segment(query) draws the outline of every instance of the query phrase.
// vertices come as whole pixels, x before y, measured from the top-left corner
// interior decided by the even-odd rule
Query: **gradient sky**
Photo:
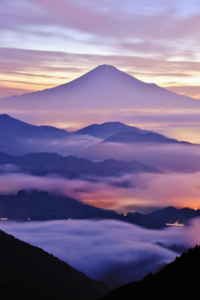
[[[200,47],[199,43],[200,33],[200,0],[126,0],[122,1],[116,0],[56,0],[1,0],[0,19],[0,97],[32,91],[40,90],[65,83],[79,76],[100,64],[106,63],[113,65],[145,82],[152,82],[176,92],[200,99],[199,75],[200,67]]]

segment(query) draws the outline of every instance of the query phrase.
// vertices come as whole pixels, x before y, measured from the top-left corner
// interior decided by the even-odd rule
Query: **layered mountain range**
[[[52,195],[46,192],[34,192],[28,193],[22,189],[15,195],[4,195],[0,196],[0,219],[4,220],[27,221],[40,221],[57,220],[92,219],[111,220],[115,220],[137,225],[149,229],[160,229],[166,226],[164,222],[155,220],[147,215],[136,213],[120,214],[110,210],[106,210],[87,205],[84,204],[72,198]]]
[[[159,210],[145,215],[137,212],[135,213],[130,212],[125,214],[121,214],[111,210],[102,209],[84,204],[72,198],[53,195],[46,192],[40,192],[34,191],[29,193],[21,189],[16,195],[0,195],[0,219],[12,221],[37,221],[60,220],[71,220],[77,219],[81,220],[88,219],[113,220],[134,224],[149,229],[161,229],[166,227],[166,224],[174,224],[175,227],[178,224],[187,225],[189,221],[200,216],[200,210],[195,210],[187,208],[179,209],[172,207]]]
[[[181,121],[185,123],[189,112],[200,111],[200,101],[173,93],[154,84],[145,83],[111,66],[102,65],[73,81],[54,88],[4,99],[0,99],[0,109],[7,114],[0,115],[0,173],[7,176],[8,171],[39,176],[54,175],[72,179],[77,178],[90,181],[101,180],[106,177],[115,177],[115,185],[119,176],[134,174],[136,178],[141,172],[145,176],[160,176],[167,172],[195,172],[200,170],[199,146],[188,142],[170,138],[158,133],[127,125],[120,122],[107,122],[102,124],[91,124],[96,121],[125,120],[131,124],[141,124],[147,114],[151,121],[163,115],[170,119],[172,114],[181,116]],[[94,300],[103,296],[109,290],[104,285],[91,279],[49,254],[0,232],[0,261],[1,265],[0,288],[0,299],[18,299],[45,300],[49,299]],[[29,222],[35,221],[72,220],[112,220],[132,224],[153,230],[166,229],[167,226],[187,225],[191,220],[200,216],[200,211],[187,208],[180,209],[169,207],[145,215],[137,212],[131,212],[124,214],[83,204],[75,199],[42,192],[21,190],[16,194],[0,195],[0,222],[14,221]],[[198,298],[200,294],[199,287],[200,248],[196,247],[173,262],[154,275],[150,274],[142,281],[131,283],[106,295],[102,300],[134,299],[183,299]],[[19,120],[8,115],[11,111],[14,117],[18,116],[35,124],[62,124],[67,127],[75,121],[79,124],[91,125],[73,132],[51,126],[36,126]],[[184,246],[176,244],[170,245],[155,241],[156,247],[179,254],[186,250]]]
[[[109,159],[103,161],[97,162],[93,162],[89,160],[83,158],[79,158],[74,156],[68,156],[64,157],[58,154],[54,153],[35,153],[29,154],[22,156],[12,156],[7,154],[0,151],[0,165],[6,165],[10,164],[17,166],[21,172],[27,172],[36,175],[45,176],[43,175],[54,174],[61,175],[70,178],[75,178],[93,175],[94,176],[120,176],[124,174],[131,174],[144,172],[151,173],[160,173],[160,171],[154,167],[149,165],[143,164],[137,161],[120,161]]]
[[[66,130],[60,129],[50,126],[37,126],[26,123],[11,117],[8,115],[4,114],[0,116],[0,151],[15,155],[21,155],[32,152],[40,152],[37,147],[33,150],[32,144],[38,144],[38,148],[43,143],[49,143],[49,145],[58,143],[66,142],[66,146],[72,142],[79,140],[77,139],[87,140],[87,136],[97,138],[105,143],[119,143],[123,144],[138,143],[178,144],[190,145],[190,143],[184,141],[180,141],[163,136],[163,135],[123,124],[119,122],[109,122],[101,124],[93,124],[89,126],[73,132],[67,132]],[[95,138],[92,145],[98,144]],[[78,143],[75,152],[80,150]]]

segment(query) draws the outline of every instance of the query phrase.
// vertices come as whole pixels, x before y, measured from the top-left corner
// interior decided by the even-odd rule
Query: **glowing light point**
[[[176,222],[172,224],[170,223],[166,223],[167,226],[180,226],[181,227],[185,225],[183,224],[179,224],[179,222],[177,220]]]

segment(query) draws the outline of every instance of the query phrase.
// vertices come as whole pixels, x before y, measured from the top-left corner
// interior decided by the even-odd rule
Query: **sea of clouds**
[[[200,243],[200,238],[199,234],[200,226],[200,219],[196,219],[189,227],[173,227],[163,230],[149,230],[133,225],[116,221],[61,221],[39,222],[21,223],[23,222],[0,222],[0,229],[12,235],[33,245],[38,246],[91,277],[97,280],[102,280],[107,284],[113,287],[119,286],[128,282],[141,279],[150,272],[155,272],[164,265],[174,260],[177,254],[155,244],[160,242],[167,246],[169,246],[175,243],[190,247]]]

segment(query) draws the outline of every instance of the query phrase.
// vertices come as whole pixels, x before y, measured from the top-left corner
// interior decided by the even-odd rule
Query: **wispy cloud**
[[[145,213],[156,209],[169,206],[199,208],[199,204],[200,198],[199,193],[200,187],[199,183],[200,173],[191,173],[187,174],[177,173],[155,174],[149,174],[145,173],[130,175],[125,175],[121,177],[98,178],[93,176],[91,177],[80,178],[72,180],[55,175],[51,175],[44,177],[35,176],[28,174],[23,174],[16,171],[16,173],[9,173],[14,169],[1,168],[0,181],[0,193],[3,194],[17,193],[20,189],[47,191],[56,194],[70,196],[84,203],[98,207],[115,210],[119,212],[133,212],[137,211]]]

